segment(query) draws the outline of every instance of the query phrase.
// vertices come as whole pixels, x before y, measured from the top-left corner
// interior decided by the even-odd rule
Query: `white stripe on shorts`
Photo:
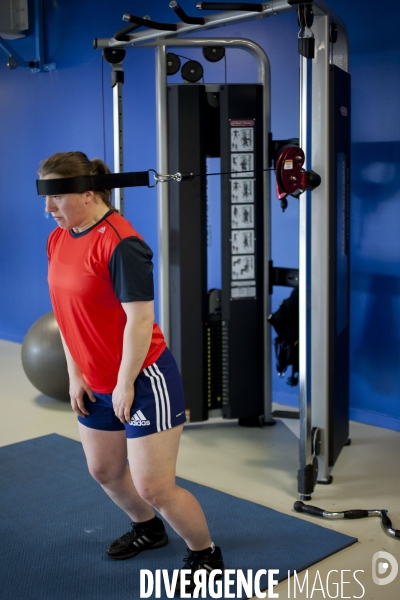
[[[160,411],[159,400],[157,392],[155,385],[154,377],[151,376],[148,371],[148,368],[144,368],[143,372],[150,380],[155,400],[156,413],[156,417],[157,431],[159,432],[161,431],[160,424]]]
[[[158,375],[155,369],[155,363],[154,363],[148,367],[149,370],[157,382],[157,386],[160,400],[161,409],[162,423],[162,430],[167,430],[166,421],[166,399],[163,390],[161,386],[161,377],[163,377],[161,373]]]
[[[160,370],[155,362],[144,370],[144,372],[150,379],[156,403],[157,425],[157,431],[165,430],[171,427],[171,413],[170,400],[164,375]]]
[[[168,428],[171,428],[171,413],[170,400],[166,383],[165,378],[161,371],[156,363],[152,365],[160,377],[164,391],[164,395],[167,412],[167,422]]]

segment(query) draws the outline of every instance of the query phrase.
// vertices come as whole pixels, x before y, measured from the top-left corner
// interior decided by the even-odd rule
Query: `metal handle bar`
[[[206,23],[206,19],[203,17],[191,17],[185,13],[185,12],[179,5],[175,0],[173,0],[169,3],[169,7],[172,8],[181,20],[183,22],[189,24],[194,24],[203,25]]]
[[[177,31],[178,27],[177,24],[172,24],[162,23],[138,17],[128,14],[123,14],[123,20],[126,21],[137,24],[137,25],[155,29],[158,30],[173,31]]]
[[[114,34],[114,39],[118,41],[128,41],[131,39],[130,38],[127,34],[139,28],[141,26],[140,25],[136,23],[132,23],[132,24],[118,31]],[[149,20],[150,18],[151,17],[145,16],[144,19]]]
[[[384,531],[392,537],[400,540],[400,531],[393,528],[392,523],[387,513],[387,510],[379,510],[375,509],[371,510],[356,509],[339,512],[330,512],[311,505],[306,505],[300,501],[296,501],[294,504],[294,508],[297,512],[301,512],[313,516],[317,516],[332,520],[343,519],[358,519],[368,517],[379,516],[381,519],[381,524]]]
[[[392,523],[388,515],[386,510],[382,510],[381,512],[382,520],[382,526],[384,530],[385,531],[391,536],[397,538],[395,539],[400,539],[400,530],[397,530],[393,528]]]

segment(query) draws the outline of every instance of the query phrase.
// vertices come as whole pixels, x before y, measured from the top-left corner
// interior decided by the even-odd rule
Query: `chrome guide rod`
[[[124,150],[123,127],[123,99],[122,92],[123,86],[122,82],[117,82],[113,88],[113,124],[114,146],[114,173],[120,173],[124,172]],[[124,188],[115,188],[114,193],[114,200],[115,208],[119,211],[121,215],[124,215]],[[113,65],[113,71],[122,71],[122,62],[117,65]]]
[[[170,327],[169,292],[170,288],[169,259],[169,185],[159,185],[157,190],[158,196],[158,248],[159,288],[159,307],[160,325],[168,345],[170,341]],[[156,59],[156,119],[157,141],[157,173],[168,173],[168,126],[167,103],[167,87],[166,46],[162,43],[155,49]]]
[[[228,48],[240,48],[250,53],[256,61],[258,66],[258,82],[263,85],[263,100],[264,144],[263,152],[264,156],[263,168],[267,169],[269,165],[268,146],[268,134],[271,120],[270,109],[270,65],[268,57],[260,46],[250,40],[233,38],[190,38],[184,39],[174,38],[167,41],[168,46],[184,46],[189,47],[220,46]],[[263,322],[264,334],[264,419],[267,423],[271,421],[272,398],[271,355],[271,329],[267,319],[271,311],[271,301],[269,293],[269,263],[271,259],[271,211],[270,188],[270,171],[264,171],[264,259],[264,318]],[[168,320],[168,331],[169,331],[169,277],[167,284],[166,277],[160,277],[160,292],[163,285],[168,287],[163,289],[161,304],[163,312]],[[159,153],[159,161],[158,168],[159,172],[167,172],[168,166],[167,147],[164,148],[162,158]],[[165,52],[164,40],[149,43],[144,46],[156,46],[158,51],[163,47]],[[159,106],[161,101],[157,93],[157,116],[160,110]],[[164,232],[168,231],[168,220]],[[160,257],[165,265],[165,257]],[[166,112],[166,97],[164,107]],[[168,186],[159,186],[160,189]],[[160,248],[164,246],[160,242]],[[159,194],[159,204],[161,202]]]
[[[310,300],[311,292],[310,251],[311,221],[310,192],[306,191],[299,196],[299,395],[300,437],[299,449],[300,457],[300,469],[304,470],[311,462],[312,451],[311,442],[311,376],[311,311]],[[309,149],[311,120],[309,112],[308,96],[310,84],[311,70],[310,59],[300,56],[300,146],[304,151],[306,159],[305,168],[309,171],[311,162]],[[299,489],[299,493],[305,493]]]

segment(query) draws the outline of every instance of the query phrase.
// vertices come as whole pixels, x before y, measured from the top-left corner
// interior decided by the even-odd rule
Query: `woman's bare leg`
[[[87,427],[79,423],[80,435],[87,461],[90,474],[97,481],[112,500],[135,522],[142,522],[152,519],[155,515],[151,506],[139,496],[133,483],[131,473],[127,464],[127,444],[125,431],[103,431]]]
[[[128,458],[134,484],[138,493],[145,503],[154,507],[185,541],[190,550],[202,550],[211,546],[211,540],[206,520],[202,508],[196,499],[191,493],[176,485],[175,480],[177,454],[183,426],[178,426],[171,429],[139,438],[128,439]]]

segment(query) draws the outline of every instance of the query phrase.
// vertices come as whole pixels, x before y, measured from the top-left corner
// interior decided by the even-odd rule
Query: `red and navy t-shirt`
[[[122,356],[123,334],[127,317],[120,303],[139,301],[150,301],[154,299],[152,251],[127,220],[112,210],[91,228],[79,233],[57,227],[49,236],[48,243],[49,272],[48,277],[51,299],[56,319],[71,355],[84,376],[85,381],[94,392],[111,393],[115,388]],[[142,369],[156,361],[167,346],[158,324],[154,324],[151,344]]]

